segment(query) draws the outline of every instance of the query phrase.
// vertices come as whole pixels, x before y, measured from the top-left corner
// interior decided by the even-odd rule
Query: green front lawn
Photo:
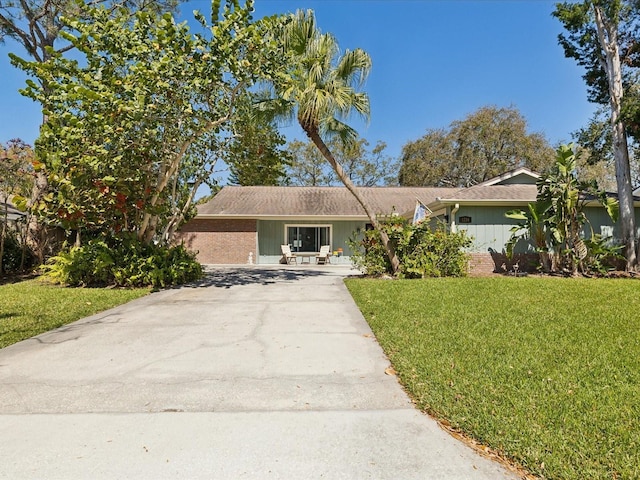
[[[118,305],[148,294],[151,289],[126,289],[82,288],[64,288],[43,283],[37,279],[17,283],[0,285],[0,349],[6,346]]]
[[[634,280],[528,278],[478,278],[390,281],[367,279],[347,279],[347,286],[394,366],[401,380],[420,408],[505,455],[536,475],[554,479],[640,479],[640,299],[640,281]]]

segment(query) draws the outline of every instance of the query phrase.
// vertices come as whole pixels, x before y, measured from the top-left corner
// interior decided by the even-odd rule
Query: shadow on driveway
[[[331,275],[331,270],[324,271],[311,269],[297,270],[282,268],[263,268],[255,267],[251,268],[241,267],[227,267],[223,268],[209,268],[202,279],[187,285],[183,285],[182,288],[216,287],[221,288],[230,288],[234,286],[257,285],[267,285],[279,282],[287,282],[296,281],[304,278]]]

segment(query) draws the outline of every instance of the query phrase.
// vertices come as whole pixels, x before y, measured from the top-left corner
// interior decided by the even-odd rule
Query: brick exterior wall
[[[513,271],[513,267],[517,262],[519,271],[530,272],[535,272],[539,262],[539,258],[537,254],[515,254],[511,260],[507,258],[504,253],[493,252],[491,253],[471,253],[469,264],[469,275],[485,275],[493,273],[503,273]]]
[[[185,224],[178,233],[176,243],[183,243],[189,250],[197,252],[197,258],[200,263],[207,264],[248,264],[249,253],[252,253],[254,264],[256,260],[257,228],[257,221],[253,219],[193,219]]]

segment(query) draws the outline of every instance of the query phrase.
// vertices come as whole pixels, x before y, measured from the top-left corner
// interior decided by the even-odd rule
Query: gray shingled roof
[[[251,187],[227,186],[222,189],[212,200],[198,207],[198,216],[238,216],[242,217],[315,216],[337,217],[346,216],[365,216],[364,212],[351,193],[345,187],[277,187],[255,186]],[[426,205],[434,201],[438,197],[449,196],[460,189],[454,188],[399,187],[368,187],[370,188],[358,188],[377,214],[403,213],[414,208],[417,200]]]
[[[489,186],[479,185],[455,191],[451,194],[442,196],[441,201],[453,202],[454,201],[497,201],[532,202],[536,201],[537,187],[533,184],[511,184],[509,185],[493,185]]]

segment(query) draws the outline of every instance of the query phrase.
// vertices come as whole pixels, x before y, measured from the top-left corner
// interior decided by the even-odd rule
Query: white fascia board
[[[519,200],[497,199],[473,200],[448,199],[444,200],[441,199],[431,203],[427,206],[433,211],[457,204],[461,206],[513,206],[526,205],[535,202],[535,198],[530,200]]]
[[[442,209],[448,206],[459,204],[462,206],[516,206],[527,205],[531,203],[536,203],[536,198],[529,200],[515,200],[497,199],[475,200],[448,199],[444,200],[440,199],[428,205],[429,208],[435,212],[438,209]],[[598,200],[590,200],[585,202],[584,206],[593,207],[602,206]],[[640,207],[640,201],[634,201],[634,207]]]
[[[526,175],[533,178],[537,180],[540,179],[540,174],[537,173],[525,167],[520,167],[512,171],[507,172],[501,175],[487,180],[483,182],[479,183],[473,186],[490,186],[495,185],[501,182],[522,174]]]

